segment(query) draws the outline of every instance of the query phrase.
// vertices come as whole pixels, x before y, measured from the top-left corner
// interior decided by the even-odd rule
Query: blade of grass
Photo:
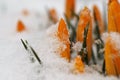
[[[94,64],[96,65],[97,64],[96,59],[92,48],[92,59]]]
[[[40,59],[34,49],[30,46],[31,49],[34,55],[39,63],[39,64],[43,64],[42,63]]]
[[[70,36],[70,40],[71,42],[75,42],[75,39],[76,35],[75,26],[72,25],[70,21],[70,19],[69,21],[66,15],[65,16],[65,17],[68,27],[69,30],[72,30],[72,34]]]
[[[105,73],[105,61],[104,59],[102,69],[102,73],[106,74]]]
[[[27,46],[23,40],[21,38],[21,41],[23,45],[26,50],[28,49]]]
[[[27,40],[23,41],[21,38],[21,41],[24,47],[29,53],[33,54],[41,66],[42,63],[40,59],[35,51],[29,44]]]
[[[80,55],[82,55],[82,60],[86,62],[87,65],[88,63],[88,55],[87,46],[86,41],[87,43],[86,39],[87,41],[87,37],[89,26],[89,21],[88,23],[84,30],[84,37],[83,41],[82,48],[79,54]]]

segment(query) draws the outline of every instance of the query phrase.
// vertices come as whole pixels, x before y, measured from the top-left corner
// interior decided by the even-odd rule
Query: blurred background
[[[63,13],[64,9],[64,4],[65,0],[0,0],[0,10],[1,14],[3,12],[13,12],[20,11],[25,8],[26,9],[33,10],[34,11],[38,10],[36,11],[44,11],[45,9],[45,8],[49,7],[47,8],[54,7],[58,10],[62,11]],[[104,5],[107,1],[108,0],[76,0],[77,2],[76,1],[77,5],[77,7],[76,7],[78,12],[79,8],[80,8],[86,5],[86,6],[90,6],[90,4],[94,4],[95,3],[99,5],[102,5],[100,4]]]
[[[47,16],[45,15],[48,15],[47,11],[52,8],[54,8],[56,11],[59,17],[60,18],[64,16],[65,6],[65,1],[67,0],[0,0],[0,25],[1,29],[0,30],[1,34],[3,33],[3,34],[8,35],[10,31],[11,32],[14,32],[16,28],[16,24],[19,19],[21,19],[27,27],[29,27],[30,30],[38,29],[40,27],[45,27],[47,26],[46,22],[47,24]],[[106,9],[107,1],[105,0],[76,0],[76,13],[79,13],[81,9],[85,7],[85,6],[89,6],[88,7],[92,12],[92,8],[93,4],[99,5],[98,6],[99,8],[102,13],[101,13],[103,18],[104,18],[105,21],[106,19]],[[22,15],[24,13],[29,13],[29,17],[28,15],[27,17]],[[6,32],[8,32],[8,33],[4,33]],[[4,35],[2,35],[0,35],[2,36]]]
[[[0,32],[7,35],[10,33],[9,32],[14,32],[16,28],[16,24],[19,19],[20,19],[24,22],[25,26],[29,27],[30,31],[31,30],[37,29],[41,27],[45,27],[48,25],[46,24],[48,20],[47,21],[47,16],[45,15],[48,15],[47,11],[52,8],[54,8],[56,11],[59,17],[60,18],[64,16],[65,8],[65,1],[67,0],[0,0],[0,28],[1,26]],[[107,23],[106,17],[107,11],[107,1],[109,0],[76,0],[76,7],[75,5],[76,9],[76,13],[79,13],[81,9],[83,9],[86,5],[90,10],[91,8],[91,12],[92,12],[92,8],[95,3],[99,8],[102,15],[102,16],[106,22]],[[27,17],[22,14],[30,13],[29,14],[29,16],[27,16]],[[8,33],[6,33],[4,32],[8,32]],[[1,36],[3,36],[2,34]]]

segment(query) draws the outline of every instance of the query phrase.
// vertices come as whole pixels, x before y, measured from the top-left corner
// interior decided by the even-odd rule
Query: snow
[[[108,36],[111,38],[111,43],[115,45],[115,47],[114,48],[118,50],[120,50],[120,40],[119,42],[120,38],[120,34],[115,32],[110,32],[112,33],[103,33],[102,38],[104,41],[106,43]]]
[[[56,54],[60,54],[61,53],[59,49],[65,50],[64,49],[66,48],[66,44],[65,46],[64,43],[59,40],[57,36],[58,26],[59,23],[56,24],[49,27],[51,28],[48,28],[47,33],[48,36],[47,37],[50,44],[50,48],[52,48]],[[53,47],[53,45],[54,45],[54,46]]]
[[[1,2],[0,6],[4,7],[0,7],[0,80],[117,80],[119,79],[113,76],[105,76],[100,74],[91,67],[85,66],[85,73],[77,74],[72,73],[73,63],[71,62],[69,63],[64,59],[57,55],[55,51],[55,47],[57,46],[54,41],[58,41],[53,36],[56,29],[57,24],[52,26],[47,25],[48,21],[48,20],[46,16],[45,9],[44,7],[46,6],[50,8],[54,7],[59,11],[59,14],[62,14],[64,12],[63,9],[64,8],[63,4],[64,0],[59,0],[59,3],[55,0],[53,4],[53,0],[19,0],[21,1],[15,0],[1,0],[0,2]],[[25,40],[28,40],[29,44],[34,48],[41,60],[43,64],[41,66],[36,60],[33,64],[30,60],[28,53],[24,48],[20,40],[21,38]],[[27,28],[27,30],[21,33],[17,33],[16,30],[16,26],[17,22],[20,18],[23,22]],[[27,16],[24,16],[20,13],[23,9],[27,9],[31,13]],[[3,8],[7,9],[3,11]],[[59,6],[60,7],[55,7],[57,6]]]
[[[73,46],[72,49],[76,51],[77,52],[79,52],[82,48],[82,43],[78,42],[74,43],[73,42]]]

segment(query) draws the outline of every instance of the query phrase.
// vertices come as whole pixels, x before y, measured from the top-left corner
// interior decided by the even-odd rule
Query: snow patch
[[[120,50],[120,34],[115,32],[110,32],[112,33],[103,33],[102,38],[102,40],[106,43],[108,37],[112,38],[111,39],[111,43],[114,44],[115,44],[115,48],[119,50]]]

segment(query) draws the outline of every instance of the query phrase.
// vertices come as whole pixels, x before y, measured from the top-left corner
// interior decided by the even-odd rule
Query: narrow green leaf
[[[102,73],[106,74],[105,73],[105,61],[104,59],[102,69]]]
[[[34,49],[30,46],[30,48],[32,51],[34,55],[40,64],[42,64],[41,60],[40,59]]]
[[[33,54],[39,63],[42,64],[41,60],[40,59],[35,51],[29,44],[27,40],[23,41],[21,38],[21,41],[26,50],[31,54]]]
[[[26,50],[28,49],[27,46],[23,40],[21,38],[21,41],[23,45]]]

